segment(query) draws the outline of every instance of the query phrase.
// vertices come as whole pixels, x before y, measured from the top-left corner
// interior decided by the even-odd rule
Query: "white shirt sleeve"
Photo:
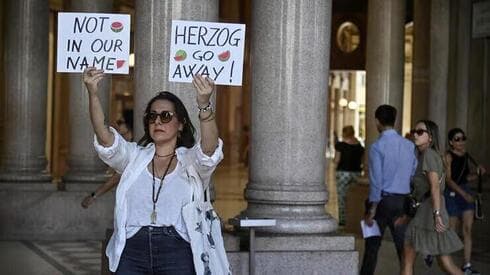
[[[195,159],[195,166],[201,178],[204,183],[210,179],[211,175],[219,163],[224,157],[223,150],[223,141],[220,139],[218,139],[218,145],[215,150],[211,156],[206,155],[202,150],[200,141],[196,142],[196,145],[191,149]]]
[[[114,134],[114,142],[110,147],[105,147],[99,143],[96,136],[94,134],[94,146],[97,152],[100,159],[116,171],[117,173],[122,174],[122,173],[129,162],[132,154],[134,153],[137,148],[137,144],[134,142],[127,142],[114,128],[110,127],[110,131]]]

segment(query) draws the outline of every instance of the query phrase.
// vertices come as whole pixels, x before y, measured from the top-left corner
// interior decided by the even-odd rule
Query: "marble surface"
[[[21,0],[17,1],[7,1],[4,6],[6,14],[9,14],[9,28],[5,28],[4,76],[5,84],[3,106],[0,107],[4,121],[3,142],[0,152],[0,182],[21,181],[49,181],[50,177],[43,172],[46,166],[45,150],[46,130],[46,104],[48,65],[48,23],[49,7],[48,2],[41,0]]]
[[[337,224],[324,212],[324,205],[327,200],[327,192],[324,185],[324,174],[325,162],[323,154],[326,140],[326,114],[324,109],[326,98],[330,40],[331,1],[253,1],[253,7],[251,52],[253,69],[252,73],[251,152],[250,180],[246,189],[247,209],[242,215],[254,218],[277,218],[277,226],[259,231],[281,233],[323,233],[335,230]]]

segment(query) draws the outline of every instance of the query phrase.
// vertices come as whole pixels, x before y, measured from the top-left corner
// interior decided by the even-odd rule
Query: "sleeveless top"
[[[452,159],[451,164],[451,179],[459,185],[463,185],[467,183],[467,176],[469,172],[468,157],[466,152],[463,156],[460,156],[451,151],[448,151],[451,156]]]

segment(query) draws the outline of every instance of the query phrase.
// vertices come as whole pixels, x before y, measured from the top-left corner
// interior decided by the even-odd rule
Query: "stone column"
[[[438,124],[439,128],[441,141],[445,141],[444,137],[446,132],[447,118],[448,73],[449,59],[449,29],[450,7],[450,1],[444,0],[431,0],[430,45],[430,74],[429,113],[429,118]],[[440,145],[444,146],[444,142],[440,142]]]
[[[378,132],[375,125],[374,114],[376,109],[379,105],[386,104],[394,106],[397,110],[397,119],[395,127],[398,131],[401,130],[403,106],[404,64],[404,36],[405,30],[404,26],[405,20],[405,1],[401,0],[394,0],[390,1],[382,0],[370,0],[368,7],[367,45],[366,62],[366,144],[369,145],[377,138]]]
[[[331,0],[287,1],[275,0],[267,1],[255,0],[252,5],[252,73],[251,154],[249,182],[246,191],[248,207],[242,215],[252,218],[275,218],[278,225],[263,232],[299,234],[304,233],[322,233],[334,231],[337,227],[337,221],[325,212],[324,206],[327,200],[327,192],[325,184],[325,160],[324,153],[326,142],[326,99],[328,84],[331,14]]]
[[[82,74],[70,74],[66,76],[69,78],[70,94],[70,111],[68,115],[70,119],[70,145],[68,161],[69,169],[67,173],[63,178],[66,183],[93,183],[105,181],[107,177],[107,167],[98,157],[93,146],[93,131],[89,115],[88,101],[88,93],[82,79]],[[113,8],[113,0],[99,0],[97,1],[87,0],[70,1],[70,11],[75,12],[112,12]],[[111,89],[111,75],[107,75],[99,84],[99,95],[104,111],[106,118],[109,118],[109,112]]]
[[[5,14],[9,14],[9,25],[5,28],[4,61],[4,97],[2,101],[3,105],[0,109],[3,114],[3,134],[0,155],[0,181],[9,182],[43,182],[50,181],[51,177],[45,172],[46,164],[45,148],[46,130],[46,104],[48,65],[48,54],[49,8],[48,1],[38,0],[21,0],[4,2]]]
[[[450,52],[449,56],[454,56],[456,60],[450,60],[451,64],[455,64],[449,66],[449,78],[456,82],[448,87],[448,105],[450,112],[448,112],[448,128],[457,127],[467,129],[468,124],[469,84],[470,58],[470,44],[472,29],[472,2],[464,0],[455,0],[450,3],[455,5],[451,10],[451,17],[456,24],[449,26],[457,31],[450,33],[455,33],[454,42],[456,46],[454,50],[455,53]],[[442,133],[443,142],[447,133]]]
[[[135,140],[139,139],[144,134],[142,119],[147,102],[158,92],[166,90],[176,94],[185,104],[191,118],[192,123],[197,129],[199,126],[194,88],[191,83],[177,83],[168,81],[168,73],[170,52],[170,42],[171,23],[172,19],[179,20],[210,21],[218,22],[219,9],[217,0],[194,1],[190,0],[174,0],[170,1],[151,0],[135,1],[135,82],[134,105],[135,123],[134,127],[135,131]]]
[[[0,1],[0,31],[0,42],[0,96],[0,106],[4,107],[4,98],[5,100],[4,93],[4,60],[3,56],[4,56],[3,52],[4,48],[4,37],[5,35],[3,25],[4,27],[4,11],[5,7],[4,1]],[[4,130],[4,116],[1,111],[0,114],[0,144],[3,144],[3,140],[4,136],[2,134]],[[0,149],[1,151],[1,146]]]
[[[416,122],[421,119],[426,119],[428,116],[428,109],[429,109],[427,97],[430,91],[429,75],[430,67],[430,14],[431,0],[414,0],[414,16],[413,31],[414,35],[413,50],[412,88],[411,121],[412,128]]]

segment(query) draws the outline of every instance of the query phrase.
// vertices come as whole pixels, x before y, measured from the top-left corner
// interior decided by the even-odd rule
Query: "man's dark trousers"
[[[395,221],[403,214],[405,195],[387,194],[389,195],[383,195],[381,200],[376,208],[376,213],[374,217],[380,229],[381,236],[365,238],[365,248],[363,260],[361,268],[360,275],[373,275],[376,267],[378,253],[386,227],[388,226],[393,237],[399,260],[400,262],[403,250],[404,235],[406,230],[406,224],[403,224],[395,226]]]

